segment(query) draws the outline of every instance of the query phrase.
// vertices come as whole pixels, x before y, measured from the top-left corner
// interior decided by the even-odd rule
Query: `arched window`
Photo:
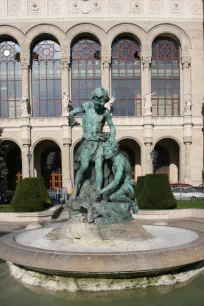
[[[32,56],[32,111],[34,117],[61,117],[61,69],[60,52],[60,48],[59,44],[51,40],[44,40],[40,42],[33,48],[31,56]]]
[[[77,107],[81,105],[82,101],[86,100],[90,100],[92,97],[92,93],[94,89],[101,86],[101,57],[100,52],[101,48],[99,43],[91,39],[81,39],[74,44],[72,48],[72,98],[73,108]]]
[[[151,83],[152,87],[152,93],[155,92],[155,95],[152,96],[152,107],[154,116],[178,116],[180,113],[180,64],[179,47],[177,43],[170,39],[165,39],[161,38],[154,41],[152,47],[152,62],[151,67],[152,75],[152,79]]]
[[[22,96],[21,73],[20,52],[20,48],[18,44],[13,41],[8,40],[0,43],[0,118],[15,118],[20,117],[20,100]]]
[[[140,49],[138,43],[128,38],[124,38],[118,40],[113,43],[112,50],[112,92],[113,96],[117,99],[113,106],[113,114],[116,116],[141,116],[141,69],[139,55],[139,51]]]

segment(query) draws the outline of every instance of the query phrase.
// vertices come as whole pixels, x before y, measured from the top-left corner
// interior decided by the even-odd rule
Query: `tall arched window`
[[[94,89],[101,86],[101,59],[100,52],[101,48],[99,43],[91,39],[80,39],[73,45],[72,50],[72,96],[73,108],[77,107],[81,105],[82,101],[86,100],[90,100],[92,97],[92,93]]]
[[[114,42],[112,48],[112,93],[117,99],[113,106],[113,114],[116,116],[141,116],[141,69],[140,65],[139,52],[140,48],[137,42],[131,39],[127,38],[123,38]]]
[[[152,96],[153,116],[178,116],[180,113],[180,64],[179,47],[177,43],[170,39],[165,39],[161,38],[154,41],[152,47],[152,65],[151,63],[152,79],[151,83],[152,85],[152,91],[156,94]]]
[[[13,41],[8,40],[0,43],[0,118],[15,118],[20,117],[20,100],[22,96],[21,73],[20,52],[20,48],[18,44]]]
[[[34,117],[61,117],[61,69],[60,52],[60,48],[59,44],[51,40],[43,40],[34,47],[32,51],[32,111]]]

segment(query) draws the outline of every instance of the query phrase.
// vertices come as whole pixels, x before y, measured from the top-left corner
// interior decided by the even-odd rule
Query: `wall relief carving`
[[[8,0],[8,16],[19,16],[20,14],[20,0]]]
[[[191,7],[190,10],[191,8],[191,13],[194,15],[201,15],[202,13],[202,0],[191,0],[190,3]]]
[[[123,10],[123,1],[119,0],[112,0],[111,3],[111,12],[114,14],[122,14]]]
[[[151,0],[150,3],[150,14],[156,14],[158,15],[162,13],[163,11],[163,4],[164,6],[163,0]]]
[[[56,15],[60,14],[62,5],[62,1],[60,0],[49,0],[48,5],[48,10],[50,15]]]
[[[71,5],[71,12],[77,14],[88,14],[92,12],[100,10],[101,6],[101,0],[72,0]]]
[[[143,13],[144,9],[144,0],[133,0],[132,3],[132,13],[139,14]]]
[[[30,15],[34,15],[39,13],[40,11],[40,0],[29,0],[28,5],[28,14]]]
[[[182,14],[183,10],[183,0],[170,0],[170,13],[173,14]]]

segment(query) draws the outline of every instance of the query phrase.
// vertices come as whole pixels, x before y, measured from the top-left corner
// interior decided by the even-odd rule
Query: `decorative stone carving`
[[[111,3],[111,12],[114,14],[122,14],[123,10],[123,1],[119,0],[112,0]]]
[[[143,4],[144,6],[143,0],[133,0],[132,3],[132,12],[138,14],[144,13],[143,12]]]
[[[150,14],[155,14],[160,15],[163,11],[163,0],[151,0],[150,3]]]
[[[170,13],[173,14],[181,14],[183,10],[183,0],[170,0]]]
[[[49,0],[48,6],[48,10],[50,15],[59,15],[61,11],[62,4],[61,0]]]
[[[147,93],[149,94],[145,94],[144,99],[144,116],[151,116],[152,114],[152,105],[151,96],[157,93],[151,93],[153,94]]]
[[[202,0],[191,0],[190,2],[191,8],[190,6],[191,12],[194,16],[195,15],[201,15],[202,13]]]
[[[21,118],[24,118],[29,117],[29,112],[28,114],[29,110],[29,101],[24,95],[21,99],[20,103],[21,109]]]
[[[69,95],[65,92],[63,92],[62,95],[62,116],[65,117],[69,116],[70,111],[73,109],[72,104],[70,100]]]
[[[34,15],[39,13],[40,11],[40,0],[29,0],[28,7],[28,14],[30,15]]]
[[[26,56],[22,54],[21,55],[21,60],[20,58],[21,64],[21,68],[24,69],[28,69],[29,64],[29,60],[28,56]]]
[[[190,57],[188,56],[182,56],[181,60],[183,67],[183,69],[188,68],[189,68],[190,64]]]
[[[92,12],[97,11],[101,8],[101,0],[72,0],[71,5],[71,9],[72,13],[81,14],[88,14]]]
[[[20,14],[20,0],[8,0],[8,16],[19,16]]]
[[[144,68],[150,68],[151,60],[151,55],[145,55],[143,56],[142,57],[142,61]]]
[[[192,99],[191,94],[187,94],[185,98],[184,111],[184,115],[192,115]]]

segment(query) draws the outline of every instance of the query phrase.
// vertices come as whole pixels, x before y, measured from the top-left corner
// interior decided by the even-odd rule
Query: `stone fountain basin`
[[[204,232],[188,230],[174,227],[145,225],[144,229],[151,235],[146,238],[142,238],[119,240],[112,241],[111,243],[101,242],[96,245],[94,240],[92,244],[89,239],[81,241],[77,240],[69,241],[63,237],[61,238],[54,234],[56,228],[44,228],[26,231],[17,232],[4,236],[0,240],[0,258],[32,271],[36,271],[54,275],[84,277],[89,276],[93,277],[108,276],[120,278],[147,275],[163,274],[168,271],[175,271],[181,267],[202,261],[204,258]]]

